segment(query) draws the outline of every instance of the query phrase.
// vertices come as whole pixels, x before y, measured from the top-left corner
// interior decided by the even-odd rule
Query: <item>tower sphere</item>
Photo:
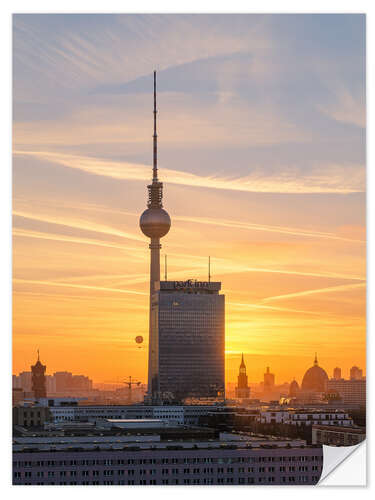
[[[164,236],[168,233],[171,226],[171,220],[169,215],[163,208],[157,207],[159,208],[147,208],[142,214],[140,218],[140,227],[142,231],[147,237],[152,238],[160,238]]]

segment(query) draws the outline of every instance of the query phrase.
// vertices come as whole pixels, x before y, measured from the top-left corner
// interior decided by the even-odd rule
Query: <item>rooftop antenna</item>
[[[208,264],[208,281],[210,284],[211,278],[211,264],[210,257],[209,255]]]
[[[165,281],[167,281],[167,255],[165,255]]]
[[[153,145],[153,181],[157,181],[157,141],[156,120],[157,113],[156,104],[156,71],[154,71],[154,108],[153,112],[154,116],[154,124]]]

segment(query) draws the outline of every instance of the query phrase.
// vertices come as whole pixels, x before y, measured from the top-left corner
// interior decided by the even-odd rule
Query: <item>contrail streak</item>
[[[108,247],[128,251],[139,251],[139,248],[133,247],[129,247],[103,241],[91,239],[83,238],[78,238],[69,236],[61,235],[50,233],[43,233],[35,231],[29,230],[25,230],[17,228],[13,228],[13,235],[15,236],[24,237],[47,240],[63,242],[83,244],[98,246],[103,247]]]
[[[364,283],[357,284],[352,284],[323,288],[319,289],[315,289],[304,291],[287,294],[276,296],[274,296],[263,299],[263,302],[266,302],[274,300],[281,300],[291,298],[311,295],[316,294],[326,293],[341,292],[345,292],[345,291],[364,287],[367,285]]]
[[[25,218],[42,222],[50,223],[87,231],[101,233],[119,237],[144,242],[144,238],[140,236],[122,231],[112,227],[79,219],[65,219],[62,217],[53,217],[45,215],[38,215],[22,211],[14,210],[13,215]]]
[[[254,223],[249,223],[230,220],[223,220],[206,218],[196,217],[174,216],[174,219],[189,222],[227,227],[270,232],[274,232],[284,234],[288,234],[297,236],[321,238],[331,239],[359,243],[366,243],[365,240],[359,240],[342,237],[333,233],[315,231],[311,231],[303,229],[278,226],[263,225]]]
[[[119,289],[94,286],[86,285],[80,285],[68,283],[56,282],[50,281],[34,280],[14,279],[13,281],[16,283],[25,284],[38,285],[42,285],[56,287],[62,287],[83,289],[108,292],[113,292],[127,294],[141,295],[143,296],[148,295],[147,293],[130,290]]]
[[[274,306],[268,306],[260,304],[251,304],[241,303],[231,302],[227,302],[228,305],[230,305],[243,309],[259,309],[272,310],[284,312],[289,312],[306,314],[317,315],[321,315],[321,313],[310,311],[293,309]]]

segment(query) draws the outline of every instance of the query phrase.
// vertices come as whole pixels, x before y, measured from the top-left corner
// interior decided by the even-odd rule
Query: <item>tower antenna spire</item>
[[[39,347],[37,350],[38,358],[38,362],[40,360]]]
[[[210,284],[211,278],[211,262],[210,257],[209,255],[208,264],[208,281]]]
[[[157,126],[156,119],[157,114],[156,103],[156,71],[154,71],[154,108],[153,112],[154,116],[154,124],[153,145],[153,182],[157,181],[157,131],[156,124]]]

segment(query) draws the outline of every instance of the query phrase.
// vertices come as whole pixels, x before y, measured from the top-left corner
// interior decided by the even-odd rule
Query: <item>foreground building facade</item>
[[[171,446],[167,449],[157,449],[156,445],[149,449],[140,449],[136,446],[115,450],[114,449],[89,451],[83,447],[64,451],[22,451],[13,453],[13,484],[26,485],[218,485],[248,485],[252,484],[283,485],[298,484],[302,485],[317,484],[321,473],[323,456],[321,447],[310,447],[263,449],[250,449],[243,446],[217,447],[197,449],[192,442],[190,449],[181,449],[177,446]]]
[[[353,424],[353,420],[347,412],[337,410],[333,409],[321,410],[295,409],[289,410],[272,410],[260,411],[259,419],[260,423],[275,424],[285,424],[301,426],[310,426],[313,424],[329,425],[352,426]]]
[[[49,410],[51,423],[96,421],[106,419],[160,419],[167,422],[188,425],[197,425],[201,417],[206,415],[211,412],[215,412],[220,410],[223,406],[203,405],[166,405],[162,406],[144,405],[89,405],[85,406],[64,404],[58,406],[54,400],[54,406],[48,406],[48,400],[43,401]]]
[[[312,425],[312,444],[335,446],[353,446],[358,444],[366,438],[366,429],[352,426],[348,427],[321,425]]]

